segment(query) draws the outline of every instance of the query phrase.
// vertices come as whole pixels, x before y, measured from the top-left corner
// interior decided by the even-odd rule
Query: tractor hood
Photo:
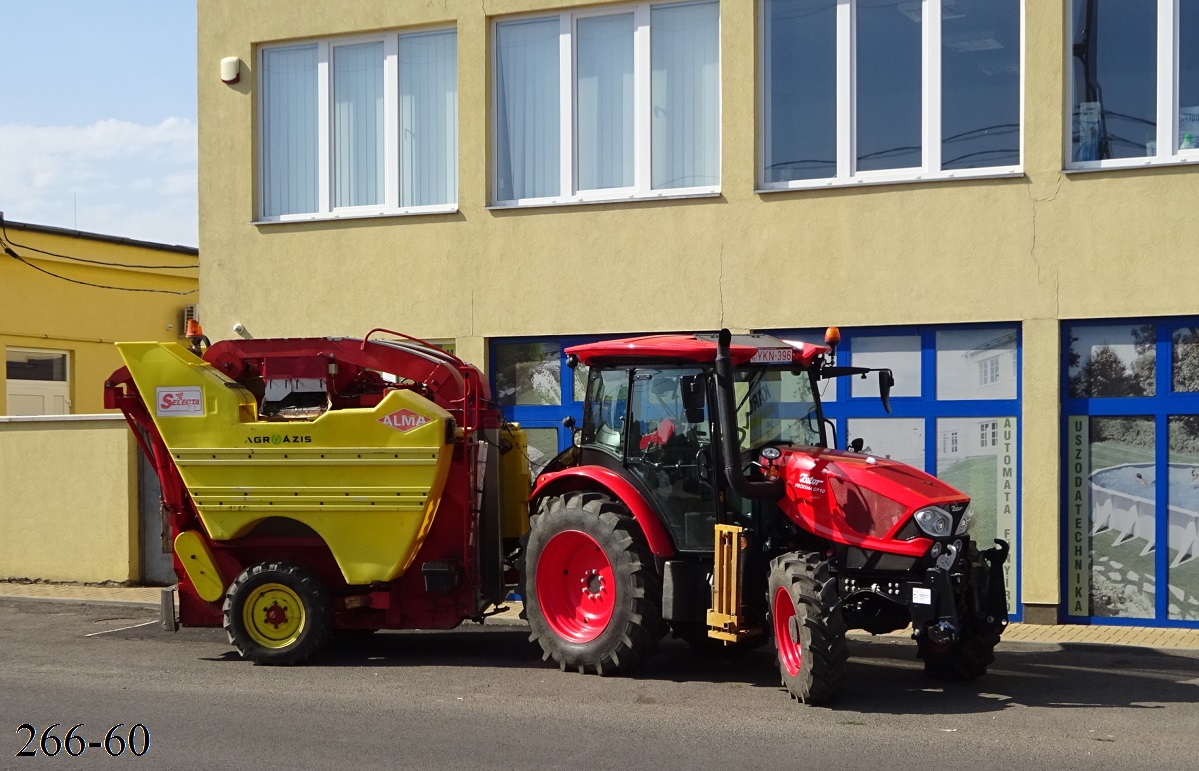
[[[785,484],[785,493],[779,504],[787,515],[802,527],[830,540],[863,548],[913,556],[924,555],[932,541],[911,522],[912,514],[925,506],[938,506],[952,515],[955,530],[969,502],[968,496],[930,475],[908,465],[886,458],[814,447],[781,448],[781,456],[772,462]]]

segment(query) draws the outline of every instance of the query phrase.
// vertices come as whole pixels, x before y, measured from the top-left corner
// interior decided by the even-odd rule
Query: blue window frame
[[[852,437],[860,436],[872,453],[894,457],[938,476],[971,496],[977,513],[973,535],[985,549],[992,537],[1002,537],[1013,547],[1005,567],[1011,620],[1021,620],[1019,561],[1021,437],[1018,420],[1021,407],[1021,337],[1018,323],[864,328],[843,329],[836,355],[838,364],[894,368],[897,383],[890,398],[891,414],[886,413],[880,400],[877,379],[842,377],[821,384],[825,415],[836,424],[836,446],[844,449]],[[822,342],[823,330],[771,331],[781,338]]]
[[[1199,317],[1071,321],[1062,323],[1063,546],[1062,583],[1065,594],[1061,615],[1072,622],[1199,628],[1199,330]]]

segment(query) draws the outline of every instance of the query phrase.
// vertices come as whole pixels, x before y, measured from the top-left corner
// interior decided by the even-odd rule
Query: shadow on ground
[[[1015,706],[1067,709],[1121,708],[1160,709],[1171,703],[1192,704],[1199,700],[1199,653],[1174,654],[1155,649],[1071,643],[1055,647],[1012,644],[1002,647],[987,676],[971,682],[941,682],[926,675],[909,640],[851,640],[844,694],[834,708],[859,713],[936,715],[997,712]],[[366,638],[338,640],[311,665],[322,667],[487,667],[555,669],[555,663],[542,661],[539,646],[528,641],[528,629],[508,627],[434,632],[381,632]],[[668,639],[632,678],[647,682],[737,683],[777,691],[784,698],[770,646],[738,654],[695,650],[679,640]],[[245,663],[232,651],[210,660]]]

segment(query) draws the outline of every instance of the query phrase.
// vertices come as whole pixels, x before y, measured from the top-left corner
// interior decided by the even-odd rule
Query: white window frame
[[[941,86],[942,73],[941,40],[943,0],[922,0],[922,162],[920,166],[898,169],[857,171],[856,76],[857,0],[837,0],[836,61],[836,103],[837,169],[835,177],[774,182],[766,182],[766,166],[771,137],[767,109],[771,72],[768,65],[770,57],[765,0],[759,0],[758,44],[758,91],[759,143],[756,193],[960,179],[1022,177],[1025,140],[1026,0],[1020,2],[1019,146],[1021,159],[1016,165],[950,170],[941,170],[942,99]]]
[[[651,89],[651,10],[652,6],[686,4],[687,0],[663,0],[663,2],[612,5],[555,13],[536,12],[502,17],[491,23],[492,73],[490,87],[492,109],[490,124],[492,168],[490,174],[492,204],[487,209],[500,209],[638,200],[651,200],[719,196],[722,185],[652,190],[651,127],[652,94]],[[495,159],[499,158],[498,91],[496,80],[499,24],[516,20],[551,19],[555,17],[559,20],[559,87],[560,193],[554,196],[505,200],[499,198],[499,171]],[[579,19],[627,14],[634,14],[634,183],[633,187],[578,190],[578,161],[574,150],[577,138],[576,59],[576,32]],[[723,149],[723,127],[718,123],[717,148],[717,169],[721,170]],[[717,114],[723,118],[723,80],[721,76],[717,89]],[[718,20],[718,49],[722,41],[720,24]],[[719,63],[723,74],[723,51],[720,49]]]
[[[64,359],[64,379],[60,381],[43,381],[29,380],[24,382],[66,383],[71,384],[71,357],[72,351],[64,349],[50,349],[32,348],[17,346],[5,346],[7,366],[7,357],[9,353],[29,354],[37,354],[53,356],[62,356]]]
[[[64,357],[64,380],[30,380],[6,379],[6,390],[4,394],[4,409],[6,414],[9,408],[8,401],[8,391],[12,389],[14,383],[34,384],[28,387],[43,390],[55,390],[66,387],[65,404],[68,415],[73,409],[73,401],[72,397],[73,385],[72,377],[73,373],[72,355],[74,351],[63,349],[48,349],[8,346],[4,348],[6,355],[6,366],[9,353],[32,354],[40,354]]]
[[[1091,161],[1072,161],[1073,149],[1073,108],[1076,102],[1074,70],[1075,62],[1071,48],[1075,20],[1072,2],[1068,2],[1067,21],[1067,68],[1065,73],[1067,90],[1064,119],[1065,134],[1064,143],[1067,172],[1104,170],[1195,163],[1199,162],[1199,148],[1180,150],[1176,128],[1179,120],[1178,63],[1179,37],[1179,0],[1157,0],[1157,49],[1156,56],[1158,79],[1156,86],[1156,155],[1149,156]]]
[[[263,160],[261,152],[257,166],[258,184],[257,219],[254,224],[261,224],[374,217],[457,213],[457,200],[451,203],[405,207],[399,206],[400,195],[399,87],[398,59],[400,39],[436,33],[457,32],[456,27],[435,27],[425,29],[324,39],[312,42],[294,42],[260,46],[257,57],[259,72],[265,72],[264,61],[268,51],[313,45],[317,47],[317,97],[318,199],[316,212],[266,216],[261,212],[268,182],[263,171]],[[379,42],[384,44],[383,82],[384,104],[384,200],[382,204],[347,207],[333,207],[333,168],[332,147],[334,126],[333,101],[333,49],[344,46]],[[258,82],[258,148],[266,148],[265,91]],[[456,165],[459,151],[459,120],[454,127]],[[458,82],[458,60],[455,60],[455,78]],[[455,184],[456,200],[458,188]]]
[[[985,421],[979,424],[980,428],[980,447],[983,448],[993,447],[997,445],[997,421]]]
[[[982,359],[978,361],[980,381],[980,387],[986,387],[999,382],[1000,376],[1000,367],[999,362],[1000,356],[996,355]]]

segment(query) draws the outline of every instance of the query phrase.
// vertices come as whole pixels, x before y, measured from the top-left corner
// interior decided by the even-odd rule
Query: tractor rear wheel
[[[836,580],[829,572],[828,563],[818,554],[789,553],[776,558],[771,564],[767,599],[771,613],[771,621],[782,684],[793,698],[810,705],[829,704],[841,694],[848,652],[845,636],[846,628],[839,605]]]
[[[985,674],[989,665],[994,662],[994,649],[1001,637],[1001,627],[968,622],[957,642],[950,644],[939,644],[923,639],[918,640],[918,655],[924,662],[926,673],[940,680],[973,680]]]
[[[527,549],[525,608],[532,633],[530,639],[539,642],[545,659],[553,658],[561,668],[607,675],[630,673],[653,651],[666,626],[661,622],[660,586],[645,539],[625,507],[598,493],[572,493],[543,500],[539,513],[532,518]]]
[[[230,641],[244,657],[260,665],[292,665],[302,663],[322,648],[331,636],[333,615],[328,591],[310,570],[294,562],[270,561],[251,566],[238,576],[228,590],[223,608],[223,624]]]

